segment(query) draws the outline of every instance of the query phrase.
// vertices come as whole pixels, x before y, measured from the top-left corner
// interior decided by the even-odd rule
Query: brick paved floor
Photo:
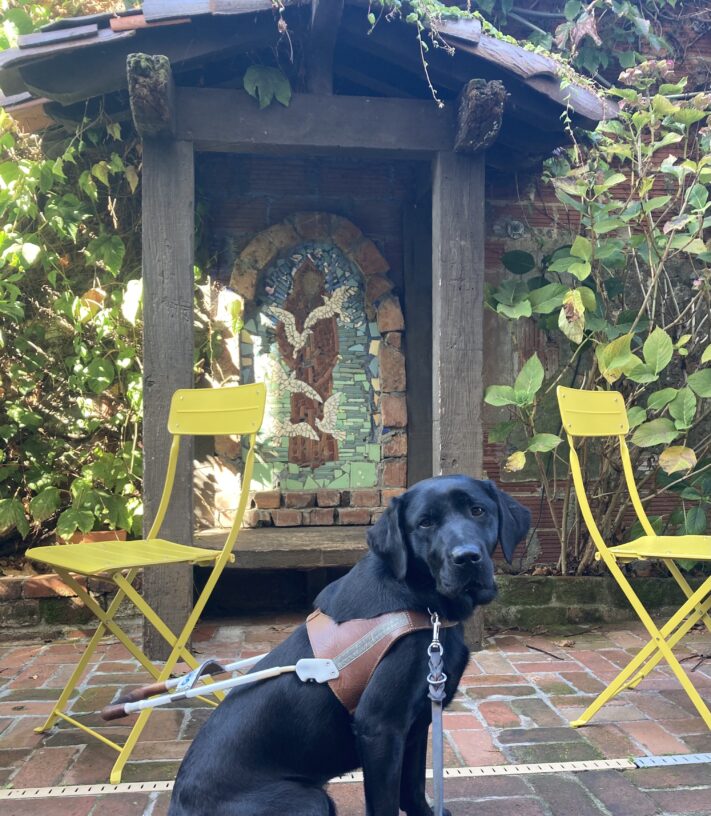
[[[575,730],[567,726],[644,641],[642,630],[626,625],[561,635],[504,632],[491,638],[485,651],[475,654],[463,679],[459,695],[445,715],[446,763],[448,767],[607,758],[711,751],[711,735],[666,667],[657,669],[636,691],[626,692],[602,710],[591,726]],[[446,780],[445,790],[453,816],[512,814],[519,816],[685,816],[689,814],[711,816],[711,771],[708,764],[620,772],[612,771]],[[32,731],[48,713],[83,646],[84,633],[78,632],[63,642],[0,644],[0,785],[18,788],[107,782],[114,753],[63,723],[44,736]],[[208,712],[199,704],[156,710],[125,772],[124,782],[172,779],[183,754]],[[95,713],[121,689],[148,682],[148,678],[111,638],[105,640],[71,708],[75,714],[119,741],[126,734],[126,724],[105,725]],[[142,816],[160,816],[166,812],[169,794],[141,793],[0,803],[2,816]],[[194,646],[199,655],[230,659],[265,651],[283,639],[301,617],[282,617],[202,624]],[[363,814],[361,785],[350,783],[330,786],[341,816]],[[709,633],[697,630],[677,652],[689,670],[699,662],[692,655],[709,651]],[[711,660],[693,671],[694,682],[704,697],[711,702]]]

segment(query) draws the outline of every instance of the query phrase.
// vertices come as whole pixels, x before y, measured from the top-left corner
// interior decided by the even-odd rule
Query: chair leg
[[[692,597],[694,592],[676,563],[670,559],[666,559],[664,562],[672,575],[675,579],[685,595],[687,599]],[[711,617],[705,612],[703,612],[701,619],[709,632],[711,632]]]
[[[99,624],[86,647],[79,661],[67,682],[51,713],[43,725],[36,728],[35,733],[43,733],[53,727],[63,710],[69,701],[99,643],[107,628],[106,621],[99,618]],[[119,589],[110,604],[105,614],[107,620],[111,620],[117,611],[124,596],[123,591]],[[67,574],[63,575],[61,571],[57,570],[61,578],[74,590],[80,585]],[[132,571],[134,579],[136,571]]]
[[[614,576],[631,602],[652,639],[618,675],[608,687],[601,693],[578,719],[570,724],[575,727],[586,724],[602,706],[630,684],[626,683],[628,676],[635,675],[632,682],[636,685],[663,658],[665,659],[707,726],[711,729],[711,711],[695,689],[693,684],[673,653],[672,649],[694,624],[704,616],[711,607],[711,578],[707,579],[680,608],[660,630],[656,626],[618,566],[610,565]]]
[[[139,595],[137,599],[139,608],[151,623],[155,626],[155,622],[160,623],[160,628],[156,627],[162,635],[168,634],[167,641],[172,647],[171,651],[157,679],[158,683],[168,679],[180,657],[185,654],[189,655],[191,660],[195,660],[186,649],[186,644],[205,606],[224,567],[226,560],[220,558],[215,564],[202,592],[196,601],[192,611],[179,635],[176,638],[150,606]],[[119,784],[125,765],[129,759],[134,747],[146,725],[152,709],[144,709],[140,714],[129,735],[111,771],[110,779],[112,784]]]

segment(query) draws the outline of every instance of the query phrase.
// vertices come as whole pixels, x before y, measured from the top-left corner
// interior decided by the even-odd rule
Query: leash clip
[[[431,656],[433,651],[441,651],[442,649],[439,638],[439,634],[441,626],[439,616],[437,612],[433,612],[428,609],[430,613],[431,622],[433,629],[432,641],[428,649],[428,655]]]

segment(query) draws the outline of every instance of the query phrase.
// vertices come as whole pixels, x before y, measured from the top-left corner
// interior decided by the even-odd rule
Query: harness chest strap
[[[412,632],[431,629],[430,615],[413,611],[392,612],[370,619],[354,619],[339,624],[319,609],[307,617],[306,626],[314,657],[332,659],[339,671],[339,677],[328,682],[334,694],[350,713],[354,712],[369,680],[381,660],[396,641]],[[443,622],[442,627],[455,626],[455,622]]]

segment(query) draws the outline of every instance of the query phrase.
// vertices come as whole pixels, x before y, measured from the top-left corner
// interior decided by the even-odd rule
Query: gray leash
[[[429,696],[432,707],[432,750],[433,772],[433,794],[434,816],[443,816],[444,810],[444,793],[443,789],[444,773],[443,724],[443,704],[445,697],[445,685],[447,677],[443,670],[443,648],[439,639],[440,621],[437,612],[430,612],[433,631],[433,639],[428,648],[429,663],[427,680],[429,687]]]

